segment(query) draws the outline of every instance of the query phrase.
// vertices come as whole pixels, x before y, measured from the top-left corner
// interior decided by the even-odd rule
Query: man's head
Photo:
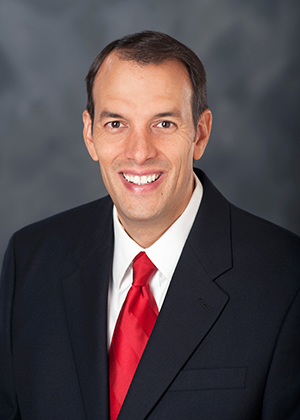
[[[123,60],[134,61],[142,65],[153,64],[160,64],[170,59],[177,60],[183,63],[188,72],[193,90],[192,101],[192,110],[194,123],[196,128],[200,116],[208,107],[207,103],[206,84],[206,75],[204,67],[202,63],[195,53],[183,44],[166,34],[152,31],[145,31],[135,34],[126,36],[107,45],[95,59],[91,66],[86,78],[87,100],[87,108],[93,123],[94,117],[94,110],[93,87],[95,78],[98,71],[103,62],[109,54],[115,51]]]
[[[87,79],[90,92],[90,109],[85,110],[83,114],[85,143],[92,158],[99,162],[103,181],[117,209],[120,221],[129,235],[143,247],[149,246],[161,236],[183,212],[189,201],[194,188],[193,159],[199,159],[204,151],[209,137],[211,126],[211,114],[207,107],[206,102],[197,108],[200,113],[196,118],[192,107],[195,90],[190,75],[189,69],[182,60],[171,56],[154,62],[141,58],[143,48],[140,51],[140,60],[134,59],[129,51],[106,47],[99,57],[97,65],[93,64]],[[170,43],[168,35],[153,34],[160,39],[161,51],[165,48],[161,40],[165,37]],[[196,86],[197,91],[203,91],[203,87]],[[136,35],[137,40],[146,34]]]

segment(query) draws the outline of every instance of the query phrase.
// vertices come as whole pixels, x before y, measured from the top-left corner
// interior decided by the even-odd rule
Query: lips
[[[154,182],[160,177],[161,173],[156,173],[156,174],[137,176],[139,175],[133,175],[122,173],[123,176],[125,180],[136,185],[145,185]]]

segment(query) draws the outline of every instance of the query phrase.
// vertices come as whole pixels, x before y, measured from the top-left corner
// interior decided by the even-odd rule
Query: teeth
[[[135,175],[136,176],[131,175],[127,175],[123,173],[123,177],[129,182],[133,183],[137,185],[144,185],[155,181],[159,178],[160,174],[160,173],[147,176],[146,175],[140,176],[142,177]]]

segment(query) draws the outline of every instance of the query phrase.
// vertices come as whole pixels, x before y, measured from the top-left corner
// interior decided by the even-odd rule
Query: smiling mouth
[[[159,173],[151,175],[145,175],[141,176],[135,175],[128,175],[124,173],[122,173],[123,176],[125,180],[136,185],[145,185],[154,182],[160,177],[161,173]]]

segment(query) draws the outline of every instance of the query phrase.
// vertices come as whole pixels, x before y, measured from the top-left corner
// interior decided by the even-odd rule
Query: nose
[[[131,131],[131,132],[126,140],[125,149],[125,154],[127,159],[132,160],[137,164],[141,165],[149,159],[155,158],[157,152],[153,141],[153,137],[150,132],[145,129],[136,129]]]

